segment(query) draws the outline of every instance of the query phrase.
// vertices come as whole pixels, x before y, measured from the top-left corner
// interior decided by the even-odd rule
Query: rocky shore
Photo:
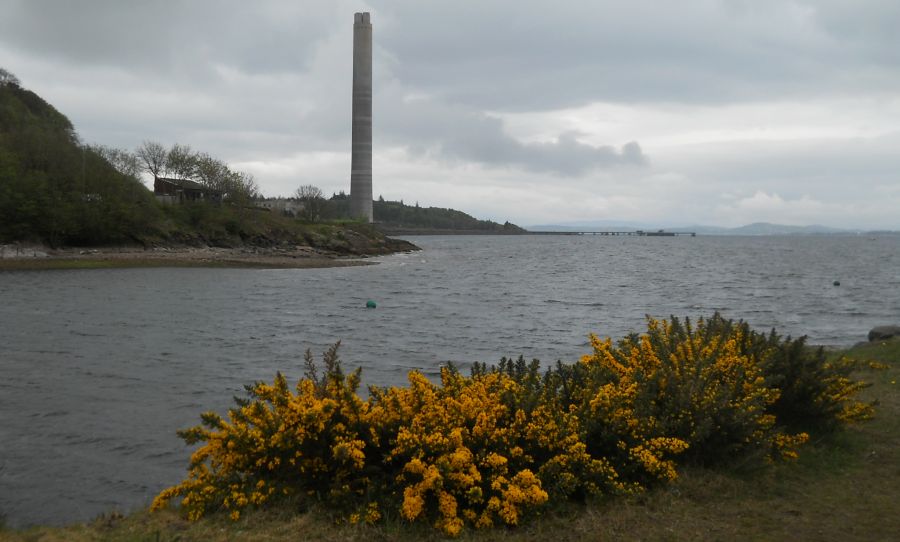
[[[368,265],[367,257],[419,250],[416,246],[405,241],[385,238],[383,242],[371,243],[358,240],[326,248],[300,245],[217,247],[218,246],[92,247],[88,248],[70,247],[55,249],[40,245],[0,245],[0,270],[113,268],[118,267],[209,267],[262,268],[312,268]]]

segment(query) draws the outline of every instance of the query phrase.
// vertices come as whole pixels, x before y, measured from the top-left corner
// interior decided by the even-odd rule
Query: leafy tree
[[[108,162],[120,173],[125,176],[138,179],[142,170],[141,160],[138,156],[128,150],[98,145],[91,145],[88,148],[103,158]]]
[[[210,189],[220,193],[224,193],[228,191],[228,186],[230,182],[231,171],[225,163],[205,153],[200,153],[195,156],[196,164],[195,173],[197,181]]]
[[[3,68],[0,68],[0,85],[7,85],[19,87],[20,86],[20,82],[16,76],[10,72]]]
[[[178,179],[194,179],[197,168],[197,157],[191,150],[190,146],[175,143],[168,152],[166,156],[165,169],[166,176]]]

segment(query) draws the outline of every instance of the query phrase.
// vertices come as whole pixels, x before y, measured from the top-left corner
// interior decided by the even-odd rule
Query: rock
[[[48,253],[46,247],[36,246],[22,246],[18,244],[11,244],[7,245],[0,245],[0,259],[13,259],[36,258],[44,258],[48,257]]]
[[[879,326],[872,329],[868,334],[868,340],[871,342],[888,339],[892,337],[900,337],[900,326],[894,325],[887,325],[885,326]]]

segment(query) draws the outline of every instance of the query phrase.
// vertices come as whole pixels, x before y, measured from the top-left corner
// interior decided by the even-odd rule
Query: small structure
[[[257,206],[267,209],[274,213],[292,217],[298,216],[304,207],[303,203],[294,199],[284,198],[267,198],[257,203]]]
[[[203,201],[220,202],[222,198],[220,193],[192,180],[158,177],[154,177],[154,194],[159,201],[171,204],[188,202]]]

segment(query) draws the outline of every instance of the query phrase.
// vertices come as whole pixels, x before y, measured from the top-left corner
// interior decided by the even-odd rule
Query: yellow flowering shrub
[[[498,365],[475,364],[469,377],[451,367],[443,368],[437,385],[418,372],[409,373],[407,387],[371,388],[365,401],[357,394],[361,371],[344,375],[337,356],[338,343],[325,353],[323,375],[307,351],[305,375],[292,390],[280,373],[272,382],[247,386],[248,399],[238,399],[226,418],[210,412],[201,415],[202,425],[178,432],[187,443],[200,445],[191,456],[187,479],[157,495],[151,509],[156,510],[178,499],[182,511],[191,521],[220,510],[237,521],[245,510],[285,499],[316,499],[349,523],[377,523],[387,517],[428,524],[453,537],[467,528],[512,527],[520,524],[554,501],[633,493],[674,480],[682,462],[710,465],[740,455],[757,454],[772,459],[794,459],[811,429],[831,428],[871,416],[872,406],[854,399],[863,384],[849,378],[854,363],[843,359],[832,363],[800,341],[760,334],[716,315],[707,320],[648,320],[646,333],[630,335],[617,343],[591,336],[591,351],[578,362],[545,369],[536,361],[502,359]]]
[[[663,448],[677,440],[686,448],[685,457],[701,463],[711,463],[748,451],[780,452],[781,445],[804,440],[799,436],[792,439],[777,439],[776,418],[766,411],[778,398],[779,390],[768,385],[761,366],[750,357],[741,353],[742,330],[738,329],[727,335],[708,332],[706,320],[700,318],[695,327],[687,320],[658,321],[648,317],[648,333],[627,337],[614,347],[609,339],[603,341],[591,336],[592,352],[580,361],[604,375],[611,381],[600,387],[590,402],[590,414],[607,418],[620,425],[623,433],[628,431],[652,441],[660,438]],[[658,473],[663,479],[674,474],[673,465],[654,457],[653,449],[661,449],[658,445],[635,450],[648,472]]]
[[[860,402],[856,397],[860,390],[867,387],[866,383],[852,379],[850,374],[859,368],[859,362],[842,358],[831,363],[822,347],[811,347],[806,344],[806,336],[795,339],[790,337],[782,338],[773,330],[767,334],[755,332],[744,321],[732,322],[717,313],[706,321],[706,334],[724,337],[740,336],[737,342],[739,353],[748,357],[755,364],[760,367],[768,385],[779,390],[779,395],[766,411],[776,417],[778,424],[788,430],[825,432],[834,430],[842,425],[867,420],[874,414],[873,403]]]
[[[258,383],[246,388],[251,399],[238,401],[238,406],[230,410],[228,421],[211,412],[202,415],[203,425],[180,431],[179,435],[189,444],[204,442],[191,456],[188,477],[183,482],[160,493],[151,505],[151,511],[166,506],[172,498],[181,497],[181,507],[189,519],[198,519],[208,512],[223,509],[236,521],[246,507],[263,505],[271,499],[294,495],[315,495],[335,501],[365,493],[368,485],[366,448],[370,435],[367,429],[368,404],[355,393],[359,383],[359,370],[346,377],[339,368],[336,344],[325,355],[327,370],[321,380],[317,377],[311,355],[307,352],[308,375],[297,384],[295,393],[291,392],[284,377],[279,373],[272,384]]]
[[[465,524],[477,527],[487,527],[496,524],[515,525],[532,509],[547,501],[548,495],[541,487],[541,482],[529,468],[530,459],[518,445],[529,421],[524,411],[511,409],[502,401],[505,394],[517,394],[520,386],[510,378],[497,372],[465,377],[452,368],[444,368],[441,374],[441,386],[434,386],[418,373],[410,373],[410,389],[393,388],[380,398],[379,403],[395,405],[408,404],[410,392],[418,398],[420,406],[407,423],[399,428],[389,460],[402,462],[402,471],[397,477],[398,490],[402,491],[401,517],[410,521],[426,519],[449,535],[457,535]]]

